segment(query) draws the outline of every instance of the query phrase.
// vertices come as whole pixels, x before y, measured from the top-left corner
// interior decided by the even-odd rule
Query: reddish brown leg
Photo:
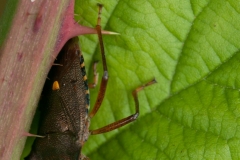
[[[101,24],[100,26],[101,20],[101,13],[103,5],[99,4],[98,3],[99,7],[99,11],[97,23],[96,28],[99,40],[100,47],[102,58],[103,68],[104,72],[102,78],[101,84],[100,87],[100,91],[99,91],[97,99],[93,108],[89,115],[90,118],[92,118],[97,112],[101,105],[102,101],[103,101],[106,89],[108,80],[108,73],[107,68],[105,55],[103,43],[101,29]]]
[[[95,88],[98,83],[98,78],[99,74],[97,72],[97,68],[96,70],[97,64],[99,62],[94,62],[93,67],[93,71],[94,75],[93,79],[93,83],[89,83],[88,86],[90,88]]]
[[[103,44],[101,29],[100,23],[101,21],[101,13],[103,5],[99,4],[99,12],[97,24],[96,28],[98,35],[100,46],[103,64],[104,75],[103,75],[101,83],[100,90],[98,94],[97,100],[94,106],[94,107],[89,115],[90,118],[92,118],[97,112],[100,107],[104,97],[107,85],[108,79],[108,74],[105,55]],[[93,135],[96,134],[105,133],[125,125],[137,119],[137,118],[139,114],[139,103],[137,93],[146,87],[157,82],[156,81],[155,79],[151,81],[144,85],[139,87],[132,92],[133,97],[134,97],[136,113],[134,114],[122,119],[108,125],[96,130],[90,130],[89,133]]]
[[[146,87],[155,83],[156,83],[156,81],[154,78],[153,80],[144,85],[141,86],[135,89],[132,93],[135,103],[135,110],[136,110],[135,114],[133,114],[127,117],[110,124],[99,129],[89,131],[91,135],[104,133],[107,132],[111,131],[127,124],[137,119],[137,118],[139,114],[139,104],[138,97],[137,93],[142,90]]]

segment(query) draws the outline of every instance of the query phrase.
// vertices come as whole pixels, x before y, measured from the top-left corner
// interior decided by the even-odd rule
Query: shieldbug
[[[69,40],[60,52],[56,63],[63,65],[61,66],[53,66],[53,77],[49,77],[53,81],[52,90],[49,97],[49,104],[45,109],[39,129],[38,134],[44,136],[44,138],[37,138],[34,143],[32,151],[26,159],[35,160],[86,160],[88,158],[81,154],[82,147],[90,135],[105,133],[125,125],[135,120],[139,114],[139,105],[137,93],[145,87],[157,82],[155,79],[142,86],[139,87],[132,92],[134,98],[136,111],[134,114],[122,119],[96,130],[89,130],[90,120],[97,112],[100,107],[104,97],[108,80],[108,72],[107,68],[100,24],[101,20],[100,14],[101,16],[102,5],[99,5],[99,14],[96,28],[99,39],[100,46],[104,71],[101,82],[100,89],[96,102],[91,112],[88,115],[89,105],[89,93],[87,80],[83,56],[79,47],[78,38],[76,37]]]

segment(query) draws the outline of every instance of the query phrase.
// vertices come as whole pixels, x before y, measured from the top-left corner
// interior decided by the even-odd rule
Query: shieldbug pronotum
[[[65,45],[59,54],[56,63],[61,64],[61,66],[53,66],[52,70],[54,76],[49,79],[53,81],[52,90],[49,97],[49,104],[44,111],[38,134],[44,136],[44,138],[37,138],[34,143],[32,151],[26,159],[35,160],[78,160],[89,159],[81,154],[81,148],[90,135],[105,133],[125,125],[135,120],[139,114],[139,105],[137,93],[145,87],[157,82],[155,79],[142,86],[135,89],[132,93],[134,98],[136,111],[134,114],[122,119],[96,130],[89,130],[90,120],[96,113],[100,107],[104,97],[107,86],[108,78],[108,72],[107,68],[100,24],[101,20],[100,14],[101,16],[102,5],[99,5],[99,13],[96,28],[99,39],[104,72],[102,77],[100,89],[96,102],[91,112],[88,114],[89,106],[89,92],[83,57],[79,46],[77,37],[70,39]]]

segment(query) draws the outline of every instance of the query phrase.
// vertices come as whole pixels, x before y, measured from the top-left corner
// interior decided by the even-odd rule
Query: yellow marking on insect
[[[85,94],[89,94],[89,90],[85,90]]]
[[[86,105],[86,109],[89,109],[89,105]]]
[[[84,82],[85,81],[87,80],[87,76],[85,75],[83,78]]]
[[[58,81],[54,81],[52,88],[52,90],[59,90],[60,88]]]
[[[80,67],[83,68],[85,66],[84,62],[80,64]]]

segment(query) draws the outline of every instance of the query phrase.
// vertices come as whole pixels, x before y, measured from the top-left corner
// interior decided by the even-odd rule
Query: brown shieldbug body
[[[145,87],[156,82],[155,79],[144,85],[139,87],[132,92],[135,102],[136,113],[113,123],[96,130],[89,130],[90,119],[94,116],[100,107],[104,97],[108,80],[108,74],[102,39],[102,36],[100,23],[101,19],[100,16],[102,5],[99,5],[99,15],[96,28],[99,39],[104,72],[102,79],[99,93],[96,102],[92,111],[88,115],[89,103],[89,93],[83,57],[80,50],[77,37],[70,39],[60,52],[56,63],[63,65],[61,66],[53,66],[53,77],[49,77],[53,82],[52,89],[49,100],[49,105],[43,113],[43,115],[38,134],[46,137],[42,138],[37,138],[34,143],[32,151],[26,159],[33,160],[78,160],[89,159],[81,154],[81,149],[84,143],[88,138],[89,135],[104,133],[116,129],[133,121],[139,116],[139,105],[137,93]]]
[[[53,66],[51,72],[54,76],[49,78],[53,80],[52,91],[49,97],[49,104],[44,111],[39,130],[38,134],[46,136],[43,138],[37,138],[34,143],[32,152],[29,157],[29,159],[44,160],[64,159],[68,160],[75,160],[79,159],[80,154],[83,143],[87,140],[88,136],[89,120],[88,116],[89,102],[88,85],[86,79],[86,74],[85,70],[83,57],[80,51],[77,37],[76,37],[69,40],[60,52],[58,57],[55,63],[63,65],[61,66]]]

